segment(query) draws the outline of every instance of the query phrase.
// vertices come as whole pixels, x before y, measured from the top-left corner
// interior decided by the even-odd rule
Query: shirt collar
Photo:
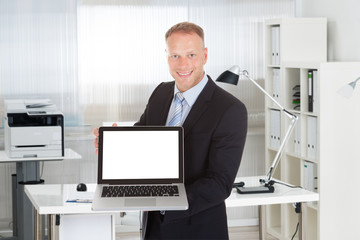
[[[198,84],[184,92],[182,94],[184,97],[187,104],[191,107],[195,102],[197,98],[200,94],[203,89],[207,83],[208,82],[208,78],[206,74],[204,74],[204,76],[200,82]],[[179,92],[180,92],[175,83],[174,95]]]

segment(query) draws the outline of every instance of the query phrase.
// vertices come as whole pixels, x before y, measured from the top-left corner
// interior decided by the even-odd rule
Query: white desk
[[[300,204],[304,202],[308,202],[319,201],[319,194],[306,190],[299,188],[291,188],[281,184],[274,184],[275,191],[273,193],[253,194],[238,194],[234,188],[232,193],[229,197],[225,202],[227,207],[252,206],[258,206],[259,224],[259,239],[264,239],[263,231],[262,226],[263,228],[262,211],[262,206],[267,205],[276,204],[295,203]],[[259,185],[259,179],[264,179],[264,176],[256,176],[250,177],[236,178],[235,182],[239,182],[241,181],[245,182],[245,188],[246,186],[250,187]],[[299,217],[299,240],[301,240],[303,231],[302,226],[302,214],[300,210]]]
[[[254,194],[238,194],[235,189],[226,201],[226,207],[252,206],[256,206],[276,204],[291,203],[296,203],[318,201],[319,199],[319,194],[302,189],[298,188],[292,188],[279,184],[274,184],[275,189],[274,193]],[[245,182],[245,187],[258,186],[260,178],[265,178],[262,176],[255,176],[257,177],[252,177],[236,178],[235,182],[239,182],[241,181]]]
[[[42,185],[25,185],[25,192],[34,206],[36,223],[34,227],[35,239],[42,239],[41,227],[42,223],[40,215],[48,215],[48,239],[105,239],[115,239],[115,227],[114,212],[101,212],[97,211],[95,212],[91,210],[91,203],[70,203],[65,202],[76,195],[83,194],[76,191],[76,184],[46,184]],[[87,196],[95,191],[96,184],[87,184],[87,193],[83,193]]]
[[[29,184],[40,184],[44,182],[44,180],[40,179],[40,161],[60,161],[66,159],[80,159],[81,157],[79,154],[70,149],[65,149],[64,154],[66,156],[54,157],[40,157],[18,158],[9,158],[5,151],[0,151],[0,163],[7,163],[12,162],[16,163],[16,174],[12,174],[12,192],[13,200],[12,198],[13,218],[13,237],[9,239],[29,240],[33,240],[33,208],[31,204],[25,196],[24,189],[24,185]]]
[[[25,192],[29,198],[38,214],[42,215],[71,214],[91,214],[98,213],[91,210],[91,203],[65,203],[72,191],[76,191],[76,185],[72,184],[66,184],[48,185],[25,185]],[[261,210],[260,206],[272,204],[293,203],[297,203],[315,201],[319,201],[319,194],[302,189],[296,188],[290,188],[279,184],[275,184],[275,193],[257,194],[249,194],[243,195],[236,193],[235,189],[226,201],[226,206],[229,207],[252,206],[259,206],[259,210]],[[247,186],[254,186],[258,185],[258,180],[262,177],[246,177],[242,178],[237,178],[235,182],[244,181]],[[87,184],[88,190],[90,192],[95,190],[95,184]],[[261,221],[259,221],[260,229],[261,227]],[[110,212],[100,212],[105,214]],[[259,211],[259,215],[261,215],[261,211]],[[262,235],[261,230],[260,233]]]
[[[64,149],[64,155],[66,156],[60,157],[38,157],[18,158],[11,158],[4,152],[6,151],[0,151],[0,163],[13,162],[23,162],[42,161],[57,161],[67,159],[80,159],[81,157],[80,155],[71,149],[67,148]]]

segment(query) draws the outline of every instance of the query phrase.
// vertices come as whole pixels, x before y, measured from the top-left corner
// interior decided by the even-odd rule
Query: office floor
[[[233,227],[229,228],[229,234],[230,240],[257,240],[259,239],[259,235],[258,228],[257,226],[253,227]],[[117,233],[116,236],[116,240],[139,240],[140,238],[139,233]],[[266,240],[276,240],[276,238],[269,236],[267,236]]]

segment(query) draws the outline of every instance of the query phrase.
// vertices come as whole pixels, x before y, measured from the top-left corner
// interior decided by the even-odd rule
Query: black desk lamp
[[[216,82],[231,83],[229,84],[237,85],[240,74],[244,76],[253,83],[268,97],[280,108],[282,112],[284,112],[286,116],[288,116],[291,120],[283,141],[282,141],[275,157],[265,178],[266,179],[259,179],[260,185],[255,187],[238,187],[238,192],[245,194],[252,193],[269,193],[274,192],[274,186],[273,188],[274,181],[272,181],[272,177],[277,166],[280,161],[281,156],[284,151],[286,145],[297,121],[298,117],[287,110],[259,85],[256,81],[251,78],[246,70],[241,71],[239,66],[235,65],[228,70],[224,72],[217,78]]]

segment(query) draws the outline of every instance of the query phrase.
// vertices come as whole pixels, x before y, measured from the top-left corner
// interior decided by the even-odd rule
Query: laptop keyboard
[[[102,197],[139,197],[162,196],[167,197],[170,196],[179,196],[178,186],[174,185],[157,185],[135,186],[131,186],[125,185],[127,186],[103,186],[102,193]]]

